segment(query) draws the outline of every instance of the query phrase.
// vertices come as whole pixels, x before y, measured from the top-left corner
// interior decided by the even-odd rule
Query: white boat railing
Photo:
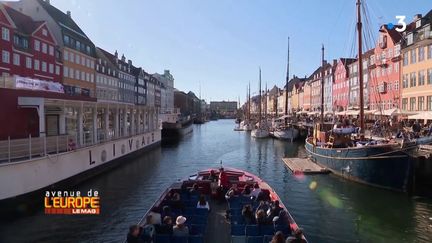
[[[112,129],[107,132],[100,130],[97,131],[97,138],[94,137],[92,131],[84,131],[81,145],[77,135],[59,135],[55,136],[33,137],[30,134],[28,138],[12,139],[0,140],[0,163],[13,162],[43,157],[48,155],[52,155],[74,150],[119,139],[125,138],[154,131],[160,130],[162,125],[160,120],[155,122],[153,125],[147,124],[141,129],[127,129],[127,131],[122,130],[116,135]]]

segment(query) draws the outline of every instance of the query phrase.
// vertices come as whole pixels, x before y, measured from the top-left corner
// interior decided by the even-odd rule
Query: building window
[[[8,28],[2,27],[2,39],[6,41],[10,41],[10,32]]]
[[[5,63],[10,63],[10,53],[7,51],[3,50],[2,53],[2,62]]]
[[[40,64],[39,60],[36,60],[35,58],[34,63],[34,69],[36,70],[40,70]]]
[[[69,70],[69,78],[73,79],[74,77],[74,70],[75,69],[71,68]]]
[[[408,88],[408,74],[404,74],[403,77],[402,87],[404,88]]]
[[[42,60],[41,71],[46,72],[47,72],[47,63],[43,61]]]
[[[48,33],[46,29],[42,29],[42,33],[45,37],[46,35],[47,37]]]
[[[410,51],[411,58],[410,60],[410,64],[412,64],[416,63],[417,59],[416,49],[414,49]]]
[[[87,54],[91,55],[89,54],[91,54],[91,50],[90,46],[86,46],[86,50]]]
[[[427,84],[432,84],[432,68],[430,68],[429,70],[428,68],[427,75]]]
[[[56,75],[60,75],[60,66],[56,65],[55,70]]]
[[[69,59],[69,52],[66,50],[64,50],[64,55],[63,56],[65,61],[68,61]]]
[[[427,110],[430,111],[432,110],[432,96],[427,96]]]
[[[75,54],[75,62],[76,64],[80,64],[80,56],[77,54]]]
[[[54,56],[54,47],[50,45],[49,48],[49,55]]]
[[[417,85],[416,78],[416,73],[414,72],[412,73],[410,73],[410,87],[415,87]]]
[[[85,61],[85,57],[82,56],[81,59],[81,65],[85,66],[86,65]]]
[[[94,69],[94,60],[91,60],[90,63],[91,68]]]
[[[421,86],[419,85],[424,85],[425,83],[425,71],[423,70],[421,71],[419,71],[418,74],[418,85]]]
[[[90,68],[90,59],[86,59],[86,67]]]
[[[36,51],[40,51],[40,41],[36,40],[34,42],[34,48]]]
[[[410,108],[409,106],[410,110],[411,111],[415,111],[416,98],[415,97],[411,97],[410,100]]]
[[[90,82],[90,74],[88,73],[86,73],[86,81],[89,82]]]
[[[20,55],[16,53],[14,53],[13,56],[13,64],[17,66],[20,66]]]
[[[74,59],[74,53],[72,52],[69,53],[69,58],[70,62],[74,63],[72,62],[76,61]]]
[[[428,55],[427,53],[428,59],[432,59],[432,45],[431,43],[428,47]]]
[[[80,71],[79,70],[75,70],[75,79],[80,79]]]
[[[32,61],[30,57],[26,57],[26,68],[27,68],[31,69],[32,67]]]
[[[419,52],[418,55],[419,53],[418,61],[420,62],[424,60],[424,49],[426,49],[422,46],[418,48]]]
[[[65,39],[63,39],[65,44],[68,45],[69,45],[70,41],[70,40],[69,36],[66,35],[65,34],[63,38]]]
[[[419,96],[418,99],[418,111],[423,111],[424,109],[424,98],[423,96]]]
[[[46,43],[42,43],[42,52],[46,54],[48,52],[47,48],[47,44]]]
[[[93,84],[94,80],[94,75],[92,73],[90,76],[90,80]]]
[[[82,70],[81,73],[80,79],[83,81],[85,81],[85,74]]]
[[[81,48],[81,43],[78,41],[76,41],[75,49],[76,48],[78,50],[82,49]]]
[[[53,74],[54,72],[54,65],[53,64],[49,64],[49,73]]]
[[[403,54],[403,66],[407,66],[408,64],[408,52],[407,52]]]
[[[403,98],[402,101],[402,108],[403,110],[407,110],[407,108],[408,98]]]

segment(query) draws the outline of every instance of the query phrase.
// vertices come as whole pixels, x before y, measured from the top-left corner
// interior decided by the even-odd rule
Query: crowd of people
[[[223,198],[223,200],[229,200],[233,197],[245,197],[253,199],[258,203],[255,210],[251,204],[245,204],[241,210],[241,214],[246,225],[256,224],[257,225],[282,225],[286,223],[287,213],[280,205],[279,200],[271,201],[269,190],[262,190],[258,184],[244,186],[244,188],[240,190],[236,184],[230,184],[227,174],[226,175],[222,167],[217,174],[217,171],[212,171],[209,178],[213,185],[210,185],[211,192],[216,199]],[[177,192],[169,192],[164,199],[165,204],[161,209],[157,207],[153,208],[146,216],[143,224],[139,225],[132,225],[129,229],[127,236],[127,243],[153,243],[154,236],[157,234],[169,235],[177,237],[184,237],[190,235],[190,230],[186,223],[188,219],[183,215],[178,215],[172,211],[177,210],[176,212],[183,211],[185,207],[182,200],[182,196]],[[300,243],[305,242],[301,229],[297,229],[293,235],[285,235],[280,231],[275,233],[270,243]],[[198,184],[193,184],[191,188],[187,191],[188,198],[198,198],[196,205],[196,209],[210,211],[210,205],[205,196],[201,192]],[[227,220],[230,221],[230,214],[228,209],[227,216]]]

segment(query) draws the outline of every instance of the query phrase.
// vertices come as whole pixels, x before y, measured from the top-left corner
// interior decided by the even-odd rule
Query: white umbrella
[[[432,120],[432,112],[424,111],[421,112],[417,114],[408,116],[408,119],[416,119],[414,120],[419,119],[428,120]]]

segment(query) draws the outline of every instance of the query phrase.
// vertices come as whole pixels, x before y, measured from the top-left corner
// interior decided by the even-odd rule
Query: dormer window
[[[421,19],[420,19],[416,21],[416,28],[420,28],[421,26]]]

